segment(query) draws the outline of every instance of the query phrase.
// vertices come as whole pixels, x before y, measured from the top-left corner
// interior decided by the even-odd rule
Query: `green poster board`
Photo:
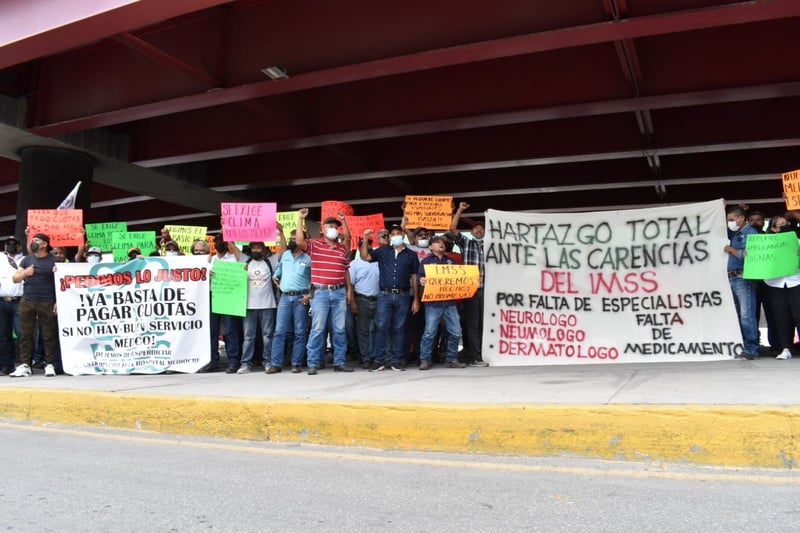
[[[245,317],[247,304],[247,273],[244,262],[222,261],[217,260],[212,263],[211,292],[211,304],[213,313]]]
[[[112,234],[112,243],[114,262],[124,262],[128,260],[128,250],[133,247],[138,247],[146,258],[151,252],[155,251],[155,231],[139,231],[137,232],[116,232]]]
[[[127,233],[127,222],[109,222],[90,224],[85,224],[86,233],[86,237],[91,247],[95,246],[100,247],[102,251],[107,252],[112,250],[113,240],[113,233],[118,232],[123,233]]]
[[[798,256],[798,238],[794,232],[781,232],[783,233],[760,234],[751,234],[747,236],[743,278],[748,279],[767,279],[796,274],[800,263]]]

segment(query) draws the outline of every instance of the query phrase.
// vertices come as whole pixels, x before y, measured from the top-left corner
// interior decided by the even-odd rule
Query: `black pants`
[[[465,325],[463,335],[465,350],[469,356],[470,360],[477,361],[482,360],[483,311],[484,307],[483,289],[481,287],[472,298],[464,301],[464,319]]]
[[[31,365],[35,326],[38,319],[45,348],[45,357],[47,364],[55,364],[57,356],[57,323],[54,311],[55,301],[32,301],[24,298],[20,299],[19,312],[20,327],[21,335],[19,341],[21,363]]]
[[[773,346],[773,348],[785,349],[793,347],[794,333],[796,328],[800,326],[800,286],[789,288],[778,288],[767,286],[767,300],[772,310],[773,318],[775,323],[776,337],[780,344],[779,346]]]

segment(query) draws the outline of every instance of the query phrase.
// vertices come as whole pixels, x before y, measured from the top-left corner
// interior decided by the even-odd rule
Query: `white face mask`
[[[176,251],[167,251],[166,254],[168,256],[177,256],[178,254],[178,252]]]
[[[739,229],[739,225],[737,221],[733,220],[735,221],[728,221],[728,227],[730,231],[736,231]]]
[[[339,232],[337,228],[328,227],[325,231],[325,235],[328,239],[332,240],[336,240],[339,236]]]
[[[402,235],[396,235],[390,237],[390,245],[394,247],[402,245],[404,241],[404,239]]]
[[[429,246],[429,240],[427,239],[420,239],[418,240],[417,241],[417,246],[422,247],[420,248],[425,248]]]
[[[94,255],[89,255],[87,258],[88,263],[90,263],[94,264],[99,263],[101,258],[99,256],[92,254]]]

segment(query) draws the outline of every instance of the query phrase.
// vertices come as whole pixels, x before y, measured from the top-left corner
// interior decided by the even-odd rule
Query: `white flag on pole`
[[[78,181],[74,188],[72,190],[65,198],[57,208],[58,209],[74,209],[79,188],[82,182]]]

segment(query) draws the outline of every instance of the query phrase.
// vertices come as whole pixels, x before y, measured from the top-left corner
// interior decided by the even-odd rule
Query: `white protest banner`
[[[168,371],[195,372],[210,362],[209,297],[209,264],[205,255],[138,259],[121,264],[58,263],[55,275],[58,311],[59,335],[64,371],[70,375],[91,374],[124,374],[139,373],[150,374]]]
[[[486,218],[483,358],[492,365],[534,365],[598,363],[702,361],[730,359],[743,351],[741,333],[726,272],[727,255],[722,251],[728,241],[722,200],[670,207],[608,212],[551,214],[512,213],[490,210]]]

